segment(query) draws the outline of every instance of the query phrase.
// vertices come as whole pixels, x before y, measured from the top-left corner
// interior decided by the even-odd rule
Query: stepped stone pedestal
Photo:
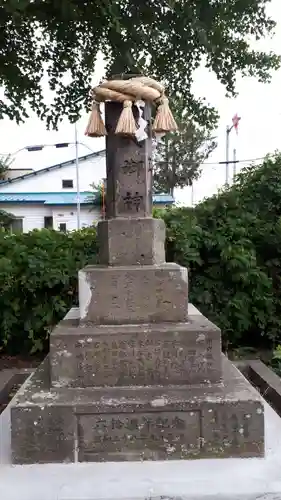
[[[165,228],[163,221],[152,219],[151,158],[151,139],[139,142],[113,134],[120,111],[120,104],[106,103],[107,147],[107,219],[97,224],[100,252],[100,265],[86,267],[79,272],[79,308],[70,311],[51,333],[50,355],[15,396],[11,410],[12,453],[14,463],[185,459],[209,457],[241,457],[264,456],[264,423],[263,406],[259,395],[244,378],[221,353],[221,331],[188,303],[188,274],[186,269],[174,263],[166,263],[164,250]]]

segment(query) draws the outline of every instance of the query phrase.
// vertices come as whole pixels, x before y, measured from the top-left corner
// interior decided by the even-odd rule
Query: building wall
[[[35,170],[31,169],[17,169],[9,168],[5,174],[5,180],[12,179],[17,178],[15,177],[21,176],[26,174],[31,173]]]
[[[77,229],[77,213],[76,206],[57,206],[52,208],[52,212],[54,224],[54,229],[59,229],[61,223],[65,223],[67,230],[71,231]],[[80,227],[82,228],[91,226],[96,225],[100,217],[100,209],[91,209],[87,206],[82,205],[80,211]]]
[[[1,203],[0,205],[0,209],[8,212],[12,214],[17,218],[23,218],[23,231],[27,232],[35,228],[40,229],[44,227],[44,216],[51,215],[47,207],[37,204],[32,205],[32,206],[16,204],[15,205],[8,203],[7,204]]]
[[[0,209],[8,212],[12,214],[17,218],[22,218],[23,222],[23,231],[26,232],[36,229],[40,229],[44,228],[44,217],[53,217],[53,228],[59,230],[60,223],[65,223],[67,230],[73,230],[77,229],[77,213],[76,206],[51,206],[39,204],[18,204],[6,203],[8,204],[0,203]],[[80,220],[81,228],[96,225],[100,217],[100,209],[93,209],[86,205],[81,205]]]
[[[76,168],[75,163],[69,162],[69,165],[49,171],[27,178],[6,185],[0,186],[2,192],[26,192],[44,192],[77,191],[76,174]],[[96,184],[100,183],[102,179],[106,177],[106,172],[105,155],[103,152],[101,155],[79,161],[79,184],[80,192],[92,190],[91,184],[95,183]],[[73,188],[62,188],[62,180],[73,180]]]

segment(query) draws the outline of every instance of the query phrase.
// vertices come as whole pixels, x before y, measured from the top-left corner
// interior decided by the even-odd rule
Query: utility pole
[[[228,125],[226,128],[226,156],[225,175],[225,183],[227,187],[229,184],[229,135],[233,127],[234,126],[229,127]]]
[[[77,201],[77,230],[80,230],[80,195],[79,176],[79,165],[78,146],[78,138],[77,129],[77,125],[75,122],[75,150],[76,156],[75,160],[76,170],[76,181]]]
[[[191,205],[193,208],[194,204],[194,184],[192,181],[191,188]]]
[[[236,158],[237,154],[236,156],[236,149],[234,149],[233,152],[233,180],[235,180],[236,174],[237,173],[236,170],[237,159]]]
[[[236,114],[232,119],[232,126],[227,126],[226,129],[226,156],[225,167],[226,165],[225,172],[225,185],[228,186],[229,184],[229,165],[230,161],[229,160],[229,135],[233,128],[235,128],[235,129],[238,134],[238,128],[239,122],[241,118]]]

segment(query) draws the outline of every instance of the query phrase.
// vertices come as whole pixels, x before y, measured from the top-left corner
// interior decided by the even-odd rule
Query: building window
[[[51,229],[53,229],[53,217],[51,216],[45,216],[44,219],[44,228]]]
[[[18,233],[22,233],[23,231],[23,219],[21,218],[15,218],[11,221],[10,228],[12,234]]]
[[[64,179],[66,180],[62,180],[62,188],[73,188],[73,180],[71,179]]]
[[[59,226],[59,231],[63,232],[67,232],[65,231],[67,230],[66,223],[60,223]]]

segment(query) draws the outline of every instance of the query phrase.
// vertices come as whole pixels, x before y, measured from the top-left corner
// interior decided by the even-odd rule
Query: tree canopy
[[[0,180],[6,179],[5,178],[6,174],[14,160],[12,159],[10,155],[2,156],[0,154]]]
[[[27,105],[51,126],[56,127],[59,120],[66,115],[73,122],[88,104],[89,92],[98,52],[102,51],[107,62],[107,72],[127,71],[148,74],[167,82],[171,94],[180,95],[184,98],[191,117],[202,123],[208,122],[211,127],[216,120],[216,112],[202,100],[194,98],[191,88],[194,71],[203,63],[214,72],[230,94],[235,93],[235,80],[238,73],[255,76],[263,82],[269,79],[271,69],[279,66],[279,58],[275,54],[252,50],[250,40],[270,36],[276,23],[266,15],[266,6],[270,0],[120,0],[59,0],[7,0],[0,5],[1,28],[0,33],[0,85],[4,90],[3,99],[0,103],[0,118],[7,116],[20,122],[28,116]],[[48,79],[49,86],[53,94],[53,100],[43,98],[46,94],[41,82],[45,75]]]
[[[188,120],[187,112],[182,103],[183,102],[172,101],[173,109],[173,113],[176,119],[178,126],[178,131],[166,134],[162,140],[158,143],[154,161],[153,176],[153,187],[156,192],[164,192],[174,195],[174,189],[178,187],[183,188],[186,186],[191,185],[194,180],[198,178],[201,172],[200,166],[208,157],[217,146],[215,139],[207,127],[198,127],[195,123]]]
[[[10,213],[5,211],[5,210],[0,209],[0,231],[2,231],[9,228],[10,223],[11,223],[14,218],[13,214]]]

